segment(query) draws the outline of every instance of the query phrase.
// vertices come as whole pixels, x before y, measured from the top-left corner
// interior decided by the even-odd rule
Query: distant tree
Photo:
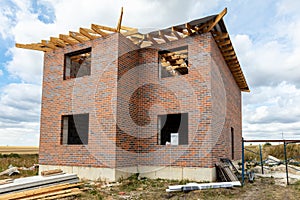
[[[272,144],[268,142],[263,145],[265,147],[272,146]]]

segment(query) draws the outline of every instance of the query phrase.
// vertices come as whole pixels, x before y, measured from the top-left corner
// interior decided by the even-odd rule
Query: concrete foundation
[[[126,178],[135,173],[139,173],[140,177],[145,177],[153,179],[159,178],[166,179],[176,179],[178,180],[187,179],[195,181],[207,181],[211,182],[216,180],[216,168],[203,168],[181,167],[173,167],[151,166],[142,166],[119,168],[116,169],[112,168],[99,168],[91,167],[69,166],[47,165],[39,165],[39,175],[43,171],[56,169],[60,169],[66,173],[73,173],[77,174],[80,179],[97,180],[105,181],[110,182],[117,181],[121,178]]]

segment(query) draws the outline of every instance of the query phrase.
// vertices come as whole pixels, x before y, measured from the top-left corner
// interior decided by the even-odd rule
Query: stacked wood
[[[0,196],[0,200],[20,200],[18,199],[27,200],[48,199],[57,199],[66,197],[75,196],[80,194],[83,192],[78,188],[81,184],[82,183],[78,183],[76,184],[62,184],[51,186],[35,189],[20,192],[16,193],[12,193]]]
[[[55,170],[42,171],[41,174],[43,176],[47,176],[51,175],[60,174],[63,172],[61,169],[53,169]]]
[[[226,163],[220,163],[216,164],[217,173],[218,177],[220,180],[220,181],[224,182],[228,182],[239,181],[237,177],[234,173],[230,168],[230,166]]]

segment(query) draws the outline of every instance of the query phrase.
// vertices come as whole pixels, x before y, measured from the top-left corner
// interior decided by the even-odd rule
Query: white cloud
[[[27,84],[22,83],[18,84],[14,83],[7,85],[1,89],[0,102],[0,145],[23,145],[27,146],[34,145],[38,145],[39,129],[40,110],[41,88],[39,85]]]
[[[0,68],[0,76],[4,75],[3,74],[3,72]]]

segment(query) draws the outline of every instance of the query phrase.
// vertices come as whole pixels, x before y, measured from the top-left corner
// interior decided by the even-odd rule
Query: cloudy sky
[[[93,23],[115,27],[118,20],[121,6],[124,6],[123,25],[140,28],[140,30],[159,29],[218,13],[227,7],[228,12],[224,20],[252,93],[243,93],[243,134],[246,139],[282,139],[282,132],[285,139],[300,139],[300,76],[300,1],[290,0],[177,0],[57,0],[0,0],[0,7],[0,145],[16,145],[37,146],[39,141],[39,126],[43,56],[42,52],[14,48],[14,43],[32,43],[73,30],[77,31],[79,27],[89,27]]]

